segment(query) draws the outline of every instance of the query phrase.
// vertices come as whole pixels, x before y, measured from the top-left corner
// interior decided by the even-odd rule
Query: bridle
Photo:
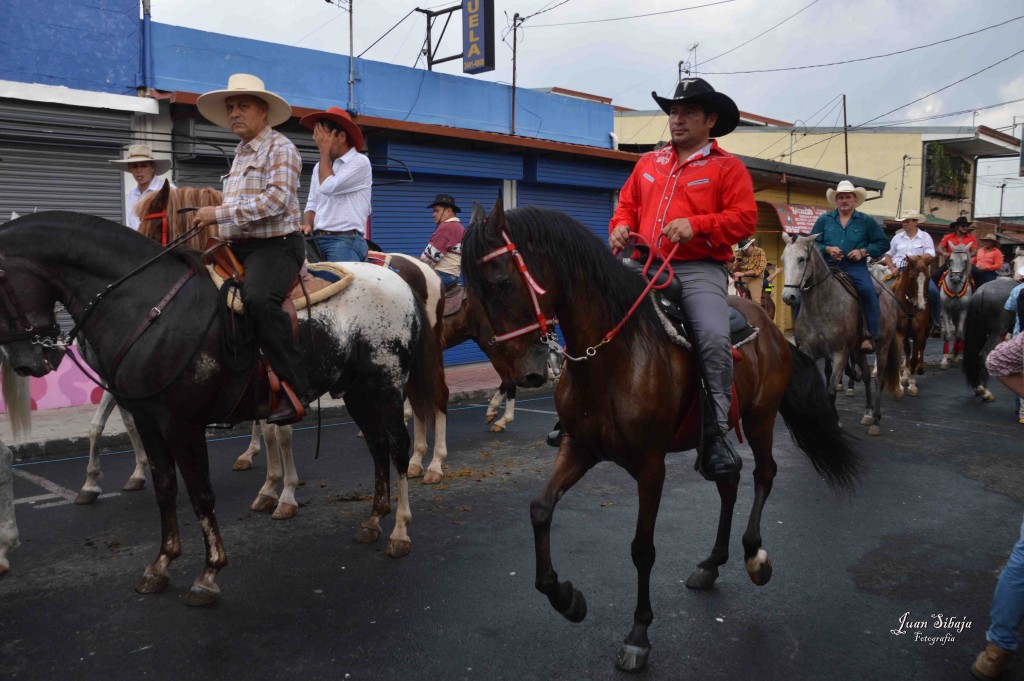
[[[38,329],[31,323],[14,287],[11,283],[4,268],[4,260],[0,256],[0,290],[2,290],[4,304],[17,320],[19,328],[13,333],[0,337],[0,345],[29,339],[34,344],[40,344],[47,348],[57,343],[62,332],[56,322],[46,327]]]
[[[169,229],[167,209],[165,209],[159,212],[150,213],[142,217],[143,220],[157,219],[161,219],[161,237],[160,244],[165,247],[168,245],[168,235]]]
[[[810,273],[810,264],[809,261],[798,284],[783,284],[783,288],[796,288],[801,292],[805,292],[825,282],[831,276],[831,272],[826,265],[826,273],[824,277],[818,281],[804,285]],[[811,246],[812,249],[817,247]],[[808,261],[812,256],[809,256]]]

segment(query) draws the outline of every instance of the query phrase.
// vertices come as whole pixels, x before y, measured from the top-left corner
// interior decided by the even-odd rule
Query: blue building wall
[[[28,83],[62,86],[78,89],[118,94],[135,94],[140,76],[141,26],[138,0],[63,0],[57,3],[34,0],[0,0],[0,79]]]
[[[436,73],[357,58],[354,103],[349,103],[348,77],[349,59],[345,56],[155,23],[151,24],[155,89],[170,91],[203,92],[224,88],[231,73],[244,72],[260,76],[270,90],[283,96],[294,106],[322,109],[332,106],[350,107],[359,114],[500,133],[511,132],[511,87],[467,77]],[[528,90],[517,89],[516,135],[607,148],[611,145],[609,134],[614,128],[612,105]]]

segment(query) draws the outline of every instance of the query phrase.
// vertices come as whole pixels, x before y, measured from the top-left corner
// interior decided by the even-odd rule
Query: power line
[[[713,72],[703,71],[707,75],[731,75],[754,74],[800,70],[817,68],[854,63],[866,61],[903,54],[922,49],[939,45],[970,36],[975,35],[994,28],[1000,27],[1012,22],[1024,19],[1024,14],[1000,23],[989,26],[973,31],[935,42],[906,49],[872,56],[828,63],[810,65],[739,71]]]
[[[769,32],[780,26],[819,2],[821,0],[811,0],[813,1],[793,14],[754,37],[729,50],[704,61],[704,65],[734,51],[765,35]]]
[[[554,5],[549,7],[548,5],[551,5],[551,1],[541,9],[531,14],[524,17],[520,17],[520,22],[523,22],[533,17],[553,10],[560,6],[565,4],[571,0],[563,0]]]
[[[821,118],[823,119],[831,113],[841,102],[841,95],[836,95],[817,111],[806,119],[802,119],[805,129],[801,136],[802,137],[807,135],[807,128],[812,127],[814,118],[830,104],[834,104]],[[793,133],[792,129],[782,135],[780,138],[770,144],[755,155],[758,157],[769,149],[789,137],[791,140]],[[783,153],[779,158],[785,158]],[[796,126],[794,125],[794,131]]]
[[[414,13],[416,9],[411,10],[369,46],[358,55],[357,58],[361,58],[364,54],[377,44],[406,19]]]
[[[617,21],[682,12],[734,2],[737,0],[720,0],[718,1],[700,5],[687,7],[671,10],[619,17],[581,21],[534,25],[533,28],[550,27],[556,27],[596,23],[600,23]]]

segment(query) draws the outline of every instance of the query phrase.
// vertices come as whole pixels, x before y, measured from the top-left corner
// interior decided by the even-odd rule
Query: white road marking
[[[30,497],[26,497],[14,500],[14,504],[34,504],[39,501],[45,501],[56,498],[60,498],[58,494],[49,493]]]
[[[34,505],[33,509],[44,509],[73,504],[73,500],[62,500],[43,504]],[[108,493],[102,494],[97,498],[104,499],[112,497],[120,496],[120,492]]]
[[[57,496],[73,502],[76,497],[76,493],[57,484],[46,478],[18,469],[14,469],[14,475],[19,477],[47,490]]]

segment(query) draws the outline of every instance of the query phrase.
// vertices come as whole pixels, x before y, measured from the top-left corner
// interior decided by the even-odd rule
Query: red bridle
[[[142,218],[145,220],[161,218],[161,245],[166,247],[168,243],[168,221],[167,210],[165,209],[160,212],[147,214]]]
[[[546,292],[529,273],[524,260],[519,252],[504,230],[501,235],[507,244],[491,252],[481,258],[479,263],[486,263],[506,254],[510,254],[514,260],[517,268],[527,286],[537,321],[534,323],[504,334],[498,335],[491,339],[492,344],[509,340],[537,330],[544,336],[550,333],[557,320],[553,318],[548,319],[543,312],[539,304],[538,295],[545,295]]]

